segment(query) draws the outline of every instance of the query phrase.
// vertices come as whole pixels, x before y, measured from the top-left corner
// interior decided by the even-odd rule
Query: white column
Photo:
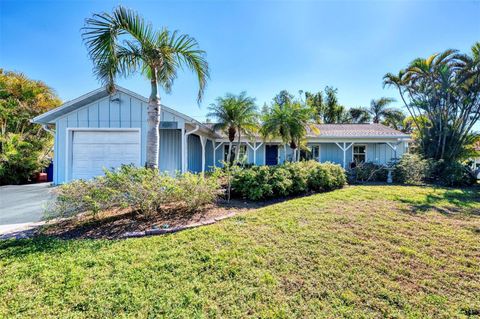
[[[256,146],[256,142],[254,143],[253,152],[253,164],[256,165],[256,150],[257,150]]]
[[[216,146],[214,141],[214,143],[213,146],[214,144],[213,150],[214,154],[212,155],[214,155],[213,160],[214,158],[214,167],[216,167],[216,150],[223,145],[224,142],[221,142],[217,145]]]
[[[182,173],[185,173],[186,171],[186,137],[185,130],[183,127],[181,130],[181,169]]]
[[[205,169],[205,150],[206,142],[207,138],[203,136],[200,136],[200,140],[202,148],[202,167],[201,172],[204,173]]]
[[[213,139],[212,142],[213,148],[212,146],[213,154],[213,166],[216,167],[216,143]]]
[[[287,145],[286,144],[282,145],[285,147],[283,147],[284,149],[284,162],[287,162]]]

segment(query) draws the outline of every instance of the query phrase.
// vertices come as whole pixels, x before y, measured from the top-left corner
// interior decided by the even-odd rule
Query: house
[[[59,184],[76,179],[86,179],[103,174],[103,168],[117,167],[123,164],[144,165],[146,156],[147,111],[148,99],[117,85],[117,91],[111,96],[103,87],[66,103],[33,119],[34,123],[55,125],[54,164],[54,184]],[[328,161],[347,167],[353,162],[373,162],[384,164],[402,155],[407,149],[410,136],[379,124],[326,124],[318,126],[320,135],[309,131],[307,137],[307,145],[312,151],[301,155],[323,162]],[[186,115],[163,105],[161,109],[159,164],[159,170],[171,172],[179,171],[203,172],[215,166],[221,166],[228,152],[228,138],[223,134],[212,130],[211,125],[202,123]],[[279,140],[264,141],[260,136],[242,138],[240,152],[247,162],[259,165],[274,165],[292,159],[292,149]]]

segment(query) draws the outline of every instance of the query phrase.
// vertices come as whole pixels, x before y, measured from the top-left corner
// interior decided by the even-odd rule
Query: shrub
[[[388,173],[385,166],[377,164],[370,162],[365,163],[358,163],[355,167],[350,169],[348,173],[349,182],[356,183],[361,182],[359,183],[366,182],[385,182],[387,179],[387,175]]]
[[[52,144],[49,140],[30,141],[24,134],[18,133],[8,133],[4,135],[0,134],[0,185],[11,184],[18,184],[25,183],[31,180],[33,175],[48,165],[49,160],[47,156],[48,151],[44,151]],[[37,145],[42,143],[45,145]]]
[[[430,174],[434,179],[437,182],[443,185],[455,187],[470,186],[477,182],[473,171],[468,166],[458,162],[448,162],[441,160],[432,163],[430,167]]]
[[[429,159],[422,159],[419,155],[413,154],[405,154],[395,166],[393,178],[395,182],[410,184],[431,183],[436,183],[447,186],[470,186],[476,182],[475,176],[471,169],[466,165],[456,162],[447,162],[442,160],[436,161]]]
[[[419,155],[415,154],[404,154],[400,160],[394,165],[393,176],[393,181],[397,183],[408,184],[422,184],[428,180],[430,163],[426,160],[422,159]]]
[[[57,199],[50,204],[45,213],[45,219],[72,217],[81,213],[88,213],[94,216],[101,211],[119,208],[128,208],[144,216],[149,216],[166,209],[172,209],[191,212],[202,209],[206,205],[214,202],[220,191],[219,177],[215,173],[208,177],[188,173],[174,177],[161,173],[157,170],[144,169],[126,165],[116,170],[105,171],[105,176],[97,177],[88,181],[78,180],[57,187]]]
[[[292,195],[303,194],[314,191],[318,192],[323,191],[328,191],[343,187],[346,183],[345,171],[339,165],[328,163],[320,163],[313,161],[307,161],[303,162],[287,163],[276,166],[257,166],[239,171],[234,174],[232,182],[232,187],[235,194],[251,200],[258,200]]]
[[[257,200],[273,196],[273,187],[270,183],[270,178],[271,174],[269,166],[254,166],[254,167],[246,169],[234,171],[232,178],[232,187],[235,193],[252,200]]]

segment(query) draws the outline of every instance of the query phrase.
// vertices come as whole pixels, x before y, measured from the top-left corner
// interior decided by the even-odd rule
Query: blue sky
[[[338,88],[340,103],[348,107],[368,105],[371,99],[385,96],[398,97],[394,89],[382,89],[382,76],[388,72],[397,72],[413,59],[451,48],[468,51],[472,44],[480,39],[480,1],[397,1],[393,2],[379,1],[324,2],[320,1],[244,1],[137,1],[133,2],[91,1],[38,1],[30,2],[1,0],[0,5],[0,67],[23,72],[31,78],[42,80],[55,89],[63,100],[69,100],[100,87],[92,72],[92,67],[81,39],[80,31],[85,19],[95,12],[109,11],[120,3],[138,11],[158,29],[164,26],[194,36],[206,52],[211,69],[211,76],[203,102],[199,107],[196,102],[197,85],[192,74],[185,72],[180,74],[170,95],[162,94],[163,103],[200,120],[204,118],[208,106],[215,98],[228,92],[237,93],[244,90],[256,98],[259,108],[283,88],[297,94],[298,90],[317,91],[328,85]],[[125,80],[119,80],[120,84],[145,96],[149,94],[149,82],[139,75]]]

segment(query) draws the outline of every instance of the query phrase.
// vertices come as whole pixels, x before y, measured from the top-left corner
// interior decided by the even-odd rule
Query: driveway
[[[0,186],[0,229],[3,228],[2,225],[6,225],[30,223],[39,222],[43,215],[43,210],[48,200],[53,197],[52,193],[53,187],[50,186],[50,183],[41,183],[37,184]]]

